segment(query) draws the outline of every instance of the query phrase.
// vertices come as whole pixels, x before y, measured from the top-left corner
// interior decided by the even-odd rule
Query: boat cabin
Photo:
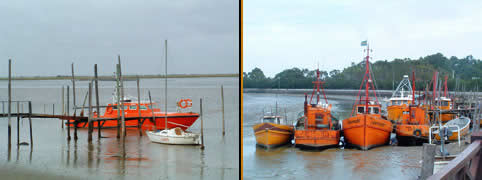
[[[261,123],[270,123],[279,124],[283,124],[285,123],[283,118],[281,117],[283,116],[263,116],[262,120],[261,118]]]
[[[452,103],[451,104],[451,99],[450,99],[446,97],[439,97],[441,98],[436,98],[435,101],[435,105],[438,105],[440,102],[440,109],[446,110],[451,109]]]
[[[388,106],[401,105],[405,104],[406,105],[410,104],[412,103],[412,99],[410,94],[410,97],[400,98],[391,98],[390,97]]]
[[[381,112],[381,106],[378,104],[369,104],[368,107],[368,114],[380,114]],[[365,114],[366,106],[365,104],[358,104],[356,107],[356,114]]]
[[[138,109],[139,105],[138,103],[132,103],[128,102],[130,103],[124,103],[124,110],[126,114],[129,113],[138,113]],[[117,104],[108,104],[108,107],[107,107],[104,115],[113,115],[117,116],[118,107]],[[148,103],[141,103],[140,106],[141,113],[150,113],[152,109],[152,106]],[[156,111],[155,109],[154,111]]]

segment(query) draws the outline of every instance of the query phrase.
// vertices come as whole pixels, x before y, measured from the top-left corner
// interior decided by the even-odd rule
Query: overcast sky
[[[0,77],[7,76],[8,59],[12,57],[14,74],[19,76],[44,75],[65,75],[70,74],[70,64],[74,61],[76,68],[76,73],[80,75],[93,75],[93,67],[96,62],[99,67],[99,73],[103,75],[114,73],[118,53],[121,57],[124,74],[155,74],[164,73],[164,39],[168,39],[168,74],[174,74],[239,73],[239,1],[223,0],[208,0],[204,1],[194,0],[87,0],[83,1],[55,0],[36,1],[18,0],[2,0],[0,4],[0,68]]]
[[[482,1],[419,1],[415,0],[401,1],[373,1],[369,0],[351,1],[330,0],[318,1],[285,1],[267,0],[261,1],[245,0],[243,10],[244,31],[243,38],[243,72],[249,72],[255,67],[261,68],[267,76],[273,77],[277,73],[285,69],[295,67],[315,69],[318,61],[322,70],[342,69],[348,66],[353,62],[359,62],[364,56],[360,42],[367,39],[373,51],[372,56],[374,60],[392,60],[396,58],[410,58],[414,59],[439,52],[447,57],[454,56],[461,58],[471,55],[480,60],[482,52]]]

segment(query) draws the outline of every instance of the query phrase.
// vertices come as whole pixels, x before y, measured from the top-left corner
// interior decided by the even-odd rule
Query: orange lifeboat
[[[124,114],[126,127],[138,127],[139,123],[138,119],[131,119],[134,117],[139,117],[139,108],[140,110],[141,116],[146,118],[139,119],[142,124],[142,130],[152,130],[156,129],[161,130],[166,129],[165,125],[166,125],[165,118],[167,115],[167,129],[175,128],[178,127],[185,131],[188,128],[198,119],[199,115],[198,113],[190,112],[161,112],[160,108],[155,108],[149,103],[143,103],[139,104],[130,100],[124,100]],[[118,118],[118,110],[120,114],[122,112],[118,108],[117,104],[113,103],[107,105],[104,115],[101,115],[100,118]],[[118,120],[106,120],[101,122],[101,128],[116,128],[118,124]],[[88,122],[79,122],[76,127],[88,127]],[[66,124],[71,127],[75,126],[74,125],[74,120],[70,120]],[[100,116],[95,112],[93,116],[94,118],[98,118]],[[97,127],[99,123],[94,122],[92,127]]]
[[[306,94],[305,96],[304,109],[304,115],[300,118],[299,118],[295,127],[295,133],[294,138],[295,142],[295,146],[301,148],[317,148],[326,149],[326,148],[338,146],[340,137],[340,129],[337,121],[334,121],[331,113],[331,109],[332,105],[328,104],[322,85],[324,82],[320,81],[319,70],[317,70],[317,81],[313,82],[315,85],[310,99],[310,103],[308,103]],[[324,99],[326,101],[320,101],[320,89],[323,93]],[[316,103],[312,103],[315,92],[316,92]]]
[[[370,86],[374,90],[374,86],[369,67],[369,52],[370,50],[367,44],[366,69],[365,73],[358,96],[352,111],[351,117],[343,120],[342,123],[342,129],[344,136],[344,140],[347,147],[354,147],[363,150],[368,150],[375,147],[389,144],[391,131],[392,131],[392,123],[381,116],[381,106],[378,102],[375,90],[373,93],[376,101],[370,100],[369,93]],[[362,99],[361,93],[363,85],[365,85],[365,97]]]

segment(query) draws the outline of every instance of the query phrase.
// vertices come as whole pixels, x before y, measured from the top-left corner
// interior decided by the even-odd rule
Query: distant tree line
[[[482,83],[482,64],[480,59],[475,59],[470,55],[464,58],[460,59],[454,56],[448,58],[439,53],[413,60],[408,58],[402,59],[394,59],[393,61],[381,60],[369,64],[373,73],[377,89],[391,90],[396,87],[402,79],[403,75],[409,75],[411,79],[412,71],[415,71],[416,83],[416,90],[422,90],[427,84],[431,82],[434,70],[439,72],[439,79],[443,80],[445,76],[448,76],[447,87],[451,90],[465,91],[476,90],[481,91],[482,88],[478,88]],[[272,77],[266,77],[261,69],[255,67],[250,73],[243,72],[243,88],[278,88],[278,83],[282,89],[292,89],[313,88],[312,81],[316,80],[316,70],[301,69],[296,68],[286,69]],[[333,70],[329,72],[320,70],[320,77],[326,82],[324,87],[328,89],[359,89],[365,70],[365,61],[363,60],[358,63],[352,62],[351,66],[347,67],[342,70]]]

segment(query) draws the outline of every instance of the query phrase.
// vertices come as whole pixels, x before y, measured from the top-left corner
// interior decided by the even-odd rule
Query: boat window
[[[114,110],[117,110],[118,109],[117,106],[112,106],[113,111]]]
[[[128,110],[128,107],[130,106],[124,105],[124,110]]]
[[[148,108],[144,105],[141,105],[140,108],[142,110],[146,110]]]
[[[404,103],[402,104],[408,104],[406,100],[402,102]]]
[[[368,108],[368,113],[373,114],[373,108],[372,107],[368,107],[369,109]]]
[[[318,121],[322,121],[324,117],[324,115],[322,114],[316,114],[315,116],[315,120]]]
[[[264,119],[263,117],[263,122],[275,123],[275,118],[269,117],[265,117]]]
[[[449,104],[449,102],[447,101],[442,101],[441,105],[442,103],[442,106],[448,106]]]
[[[137,110],[137,105],[132,105],[128,108],[130,108],[130,110]]]
[[[378,107],[374,107],[373,110],[374,110],[374,114],[379,114],[379,108]]]
[[[364,113],[364,107],[358,107],[357,112],[360,113]]]

